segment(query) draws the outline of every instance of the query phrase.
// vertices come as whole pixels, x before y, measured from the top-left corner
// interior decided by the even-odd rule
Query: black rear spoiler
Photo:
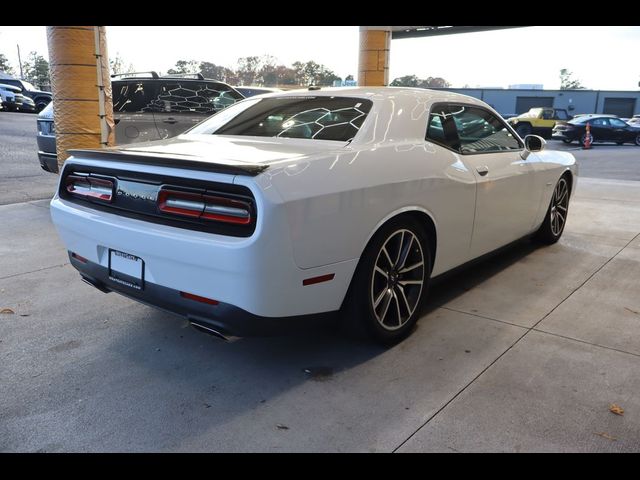
[[[268,168],[266,164],[245,163],[238,161],[219,160],[215,161],[200,157],[176,154],[152,153],[113,149],[98,150],[84,149],[70,149],[69,154],[77,158],[102,160],[164,166],[218,173],[224,173],[238,175],[256,176]]]

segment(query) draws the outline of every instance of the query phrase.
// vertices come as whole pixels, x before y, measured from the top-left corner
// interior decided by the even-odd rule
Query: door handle
[[[165,123],[170,124],[174,124],[178,122],[179,121],[172,117],[170,117],[162,121]]]
[[[480,166],[476,167],[476,170],[480,176],[485,176],[488,174],[489,170],[488,166]]]

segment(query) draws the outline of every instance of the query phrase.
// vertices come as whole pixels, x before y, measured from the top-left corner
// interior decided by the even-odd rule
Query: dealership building
[[[487,103],[503,115],[521,114],[535,107],[553,107],[566,109],[570,115],[594,113],[607,114],[614,114],[622,118],[629,118],[636,114],[640,114],[640,91],[589,90],[585,89],[569,90],[544,90],[536,88],[527,89],[515,88],[510,89],[490,88],[445,88],[447,90],[475,97]]]

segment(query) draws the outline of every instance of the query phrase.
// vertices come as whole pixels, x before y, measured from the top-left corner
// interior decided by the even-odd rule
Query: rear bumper
[[[553,139],[562,140],[571,140],[575,139],[573,137],[566,134],[566,132],[562,131],[553,131],[552,136]]]
[[[38,151],[38,158],[42,169],[48,172],[54,173],[58,173],[57,155],[54,153],[50,153],[42,151]]]
[[[106,293],[115,292],[140,302],[181,316],[192,322],[212,329],[226,337],[266,336],[304,329],[328,322],[335,318],[334,312],[311,315],[277,318],[262,317],[248,312],[236,306],[222,302],[216,305],[207,304],[185,298],[180,295],[180,291],[145,281],[144,290],[135,290],[110,280],[108,268],[90,261],[83,263],[72,256],[69,251],[69,258],[72,265],[77,269],[84,280],[98,289]]]
[[[144,262],[144,283],[175,292],[184,292],[218,301],[222,305],[216,318],[222,318],[227,313],[235,318],[227,304],[259,318],[271,318],[294,317],[335,311],[340,308],[358,261],[355,259],[302,270],[295,264],[283,209],[274,209],[267,215],[268,206],[263,206],[261,220],[269,216],[269,229],[259,224],[254,235],[244,238],[190,230],[147,222],[97,210],[63,200],[56,195],[51,202],[51,213],[54,224],[67,249],[106,270],[109,264],[109,248],[140,257]],[[303,280],[334,273],[330,281],[305,285]],[[154,296],[140,300],[160,306]],[[95,278],[105,284],[103,275]],[[109,290],[121,291],[112,285]],[[95,272],[86,272],[90,276],[96,276]],[[135,292],[128,295],[137,298]]]

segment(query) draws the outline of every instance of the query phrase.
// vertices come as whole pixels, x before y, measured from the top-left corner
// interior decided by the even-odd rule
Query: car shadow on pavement
[[[543,246],[529,238],[525,238],[512,243],[441,275],[431,281],[428,298],[423,310],[423,316],[450,302],[456,298],[526,257]]]
[[[358,366],[370,375],[381,376],[388,362],[404,364],[401,358],[413,342],[405,342],[391,349],[352,339],[329,328],[315,328],[307,332],[264,338],[245,338],[231,344],[199,332],[179,317],[137,304],[122,303],[102,329],[117,329],[98,336],[106,341],[80,362],[68,363],[63,371],[52,376],[47,398],[70,398],[65,408],[74,423],[74,430],[88,429],[86,436],[100,439],[83,446],[65,442],[64,450],[147,451],[206,449],[212,451],[245,450],[252,444],[251,435],[263,435],[268,439],[280,429],[287,429],[287,419],[297,418],[295,413],[287,414],[288,409],[295,409],[295,402],[303,402],[310,397],[331,398],[337,394],[356,399],[363,393],[355,390],[349,395],[349,385],[358,384],[358,375],[351,370]],[[534,243],[522,241],[441,278],[434,284],[422,323],[429,321],[428,313],[513,264],[537,248]],[[219,440],[226,437],[231,443],[210,443],[206,438]],[[71,378],[76,393],[69,396],[70,382]],[[87,322],[97,321],[100,314],[96,312],[96,319],[86,318]],[[269,449],[269,441],[265,440],[264,449]]]

